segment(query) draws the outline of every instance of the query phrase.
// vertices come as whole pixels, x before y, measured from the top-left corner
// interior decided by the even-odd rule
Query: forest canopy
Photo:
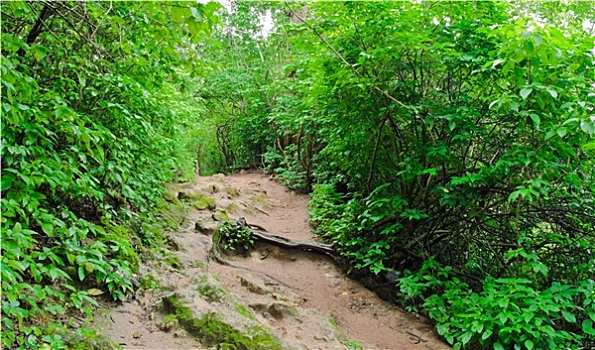
[[[311,194],[310,214],[313,231],[339,249],[354,277],[382,281],[386,273],[398,271],[401,276],[387,296],[405,308],[429,315],[446,342],[463,349],[556,349],[595,346],[595,7],[592,2],[489,2],[485,1],[345,2],[241,2],[200,4],[193,2],[14,2],[2,2],[2,341],[5,347],[65,346],[69,341],[50,326],[34,325],[33,320],[61,317],[55,324],[67,324],[66,310],[91,311],[90,288],[102,288],[121,301],[134,289],[130,279],[146,249],[163,243],[157,219],[165,182],[251,167],[272,173],[289,188]]]

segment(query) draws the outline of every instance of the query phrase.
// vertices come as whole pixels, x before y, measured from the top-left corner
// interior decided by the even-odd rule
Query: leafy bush
[[[300,164],[296,155],[297,151],[296,145],[289,145],[284,151],[284,156],[271,149],[263,155],[263,162],[265,165],[265,170],[275,174],[279,177],[280,183],[289,188],[304,193],[309,192],[308,176],[306,172]]]
[[[163,193],[163,184],[174,177],[179,168],[187,172],[191,165],[179,151],[184,148],[185,124],[196,119],[196,106],[191,104],[185,108],[176,108],[178,97],[190,94],[182,88],[192,78],[176,74],[172,66],[181,66],[193,56],[180,48],[202,30],[193,14],[213,19],[214,5],[186,5],[169,9],[153,3],[62,3],[14,1],[2,3],[2,151],[1,205],[2,209],[2,345],[8,348],[64,348],[88,337],[83,327],[67,337],[63,326],[75,326],[69,317],[80,312],[89,317],[96,298],[104,294],[114,300],[125,300],[133,289],[130,278],[137,265],[143,246],[158,244],[161,237],[154,216],[155,204]],[[167,43],[159,43],[167,36]]]
[[[253,236],[251,232],[245,227],[231,222],[226,222],[217,228],[219,237],[219,241],[222,245],[223,250],[230,250],[234,251],[239,248],[241,248],[245,250],[249,250],[251,246],[253,246],[255,241]]]
[[[417,298],[421,295],[428,295],[421,305],[437,323],[437,330],[456,349],[462,348],[509,349],[547,349],[570,348],[576,349],[590,343],[588,339],[595,335],[595,330],[592,326],[595,319],[595,280],[580,281],[573,285],[567,285],[554,282],[547,288],[539,285],[534,279],[522,278],[502,278],[496,279],[489,277],[482,281],[480,291],[475,293],[469,285],[461,281],[456,272],[450,267],[442,267],[434,260],[428,260],[418,272],[401,279],[399,283],[401,292],[408,298]],[[535,254],[527,254],[529,260],[524,265],[538,274],[547,275]]]

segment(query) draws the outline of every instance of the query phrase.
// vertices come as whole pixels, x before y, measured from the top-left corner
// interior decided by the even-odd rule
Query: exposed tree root
[[[221,253],[221,233],[218,227],[213,236],[213,243],[208,253],[207,260],[207,266],[211,259],[222,265],[238,269],[244,270],[261,274],[277,282],[282,285],[291,289],[296,289],[275,277],[265,272],[257,270],[235,265],[229,262],[222,258]],[[237,223],[238,227],[243,226],[240,219]],[[245,225],[245,219],[244,222]]]
[[[243,225],[240,218],[237,223],[238,225],[244,226],[250,231],[256,240],[276,245],[284,248],[293,249],[298,249],[323,253],[335,258],[339,255],[338,254],[331,245],[317,242],[301,240],[291,240],[281,236],[268,233],[263,230],[261,226],[247,224],[244,219]]]
[[[307,251],[312,251],[322,253],[330,256],[334,259],[338,258],[338,253],[333,249],[331,245],[317,242],[301,240],[291,240],[284,237],[264,232],[264,228],[257,225],[251,225],[247,223],[243,217],[236,222],[236,226],[239,231],[242,228],[250,232],[255,241],[265,242],[271,244],[290,249],[299,249]],[[235,265],[222,258],[221,253],[221,244],[222,238],[221,233],[218,228],[213,236],[213,244],[208,255],[208,260],[213,260],[220,264],[231,267],[259,273],[268,277],[289,288],[293,288],[267,273]]]

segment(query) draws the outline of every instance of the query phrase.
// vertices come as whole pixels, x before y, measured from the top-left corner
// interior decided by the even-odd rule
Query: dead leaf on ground
[[[88,295],[93,296],[98,296],[104,294],[105,292],[99,289],[95,288],[92,288],[87,290]]]

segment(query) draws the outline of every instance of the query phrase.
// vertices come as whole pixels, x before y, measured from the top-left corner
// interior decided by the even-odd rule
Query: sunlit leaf
[[[524,100],[530,95],[533,90],[532,88],[524,88],[520,90],[520,95],[523,99]]]
[[[555,90],[551,88],[547,88],[548,93],[552,96],[553,99],[557,98],[558,94]]]

